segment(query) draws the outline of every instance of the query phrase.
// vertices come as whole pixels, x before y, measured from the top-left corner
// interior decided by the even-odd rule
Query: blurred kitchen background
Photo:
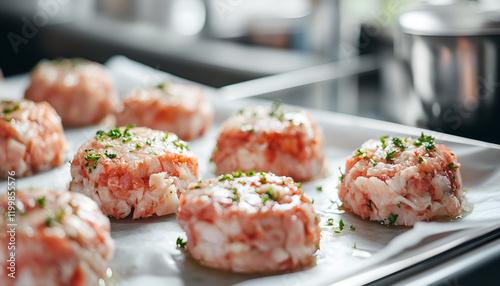
[[[265,98],[280,99],[286,103],[372,118],[431,129],[500,144],[499,52],[500,18],[500,0],[469,1],[449,0],[418,1],[414,0],[372,0],[368,1],[338,0],[0,0],[0,66],[5,76],[29,72],[41,58],[81,57],[103,63],[114,55],[122,55],[169,73],[221,89],[221,98],[254,95]]]

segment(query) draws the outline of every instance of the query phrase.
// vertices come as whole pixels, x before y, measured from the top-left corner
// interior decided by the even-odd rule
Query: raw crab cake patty
[[[323,137],[322,132],[310,114],[304,111],[289,110],[275,103],[272,107],[265,107],[261,106],[245,109],[233,114],[230,118],[223,123],[220,129],[215,149],[212,155],[212,159],[216,166],[218,174],[230,173],[238,170],[247,171],[252,170],[270,172],[280,175],[292,177],[295,181],[308,181],[326,174],[326,164]]]
[[[98,131],[95,138],[89,140],[80,147],[75,155],[71,165],[72,182],[70,184],[70,190],[82,193],[90,197],[97,202],[104,214],[120,218],[127,217],[134,208],[133,219],[155,215],[163,215],[174,213],[178,207],[178,192],[184,191],[190,182],[198,181],[198,160],[189,150],[186,142],[179,139],[175,134],[154,130],[144,127],[135,127],[130,126],[113,129],[108,131]]]
[[[236,272],[249,273],[283,271],[308,266],[312,261],[319,244],[320,236],[319,220],[314,211],[311,202],[306,198],[298,185],[289,177],[280,177],[270,173],[257,173],[249,172],[245,174],[238,172],[190,185],[190,190],[181,195],[177,219],[187,235],[187,249],[191,256],[205,266]]]
[[[2,246],[0,250],[1,266],[0,285],[99,285],[99,279],[104,278],[108,265],[114,250],[114,244],[110,235],[110,226],[109,219],[102,214],[95,202],[83,195],[77,193],[65,192],[36,188],[38,189],[17,190],[14,195],[0,194],[0,210],[2,214],[0,221],[0,242]],[[15,263],[8,262],[13,251],[15,251]],[[15,270],[15,279],[7,276],[11,270]],[[14,243],[10,244],[11,248],[7,247],[12,240],[14,236]],[[13,231],[12,223],[16,224]]]
[[[346,208],[363,217],[389,224],[404,225],[410,226],[419,221],[426,221],[446,217],[455,217],[461,213],[464,200],[461,175],[459,169],[460,165],[455,156],[446,146],[435,144],[433,137],[423,135],[419,138],[402,138],[385,136],[377,140],[373,139],[366,142],[347,159],[345,172],[338,187],[339,191],[339,196]]]
[[[124,125],[133,124],[159,130],[167,130],[176,134],[183,140],[192,140],[202,135],[211,123],[213,115],[213,108],[206,99],[203,89],[199,86],[176,83],[168,83],[148,88],[145,87],[133,89],[124,99],[124,108],[122,112],[117,115],[117,125]]]
[[[74,58],[76,59],[59,59],[51,61],[43,60],[34,68],[31,74],[31,83],[25,94],[25,98],[32,100],[36,102],[43,101],[49,102],[61,117],[64,126],[84,126],[98,123],[110,114],[115,113],[120,106],[120,102],[112,81],[111,77],[102,65],[82,59]]]
[[[67,143],[64,134],[60,118],[52,107],[46,102],[35,103],[28,100],[21,100],[19,101],[4,101],[0,102],[0,178],[11,176],[20,177],[27,176],[40,171],[44,171],[60,165],[64,162],[67,149]]]

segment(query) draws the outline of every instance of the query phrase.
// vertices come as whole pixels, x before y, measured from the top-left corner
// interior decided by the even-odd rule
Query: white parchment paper
[[[115,285],[228,285],[232,284],[253,285],[262,284],[285,285],[326,285],[365,271],[414,257],[421,252],[436,250],[460,238],[472,237],[477,234],[500,226],[500,149],[495,145],[432,132],[439,143],[444,143],[454,152],[462,165],[460,169],[472,212],[461,219],[445,222],[419,223],[412,228],[402,227],[390,227],[362,219],[350,213],[343,213],[336,208],[338,202],[336,187],[340,173],[339,168],[344,169],[345,159],[366,140],[386,135],[397,136],[420,136],[420,129],[323,111],[310,110],[324,131],[330,174],[326,178],[303,184],[303,189],[308,197],[314,199],[315,210],[321,215],[322,237],[315,265],[307,269],[290,273],[270,275],[242,275],[210,269],[199,265],[183,251],[176,249],[176,238],[186,236],[176,221],[176,214],[137,220],[128,218],[119,220],[111,218],[111,229],[117,250],[110,265],[113,275],[108,282]],[[251,99],[223,102],[217,100],[217,89],[205,88],[216,110],[214,123],[203,137],[191,142],[191,150],[199,156],[200,173],[204,179],[215,176],[209,164],[210,153],[215,144],[218,127],[231,113],[245,107],[262,104],[269,105],[269,101]],[[118,89],[122,95],[137,85],[152,84],[165,80],[182,80],[139,64],[122,57],[113,57],[107,64],[116,81]],[[65,191],[70,181],[69,162],[63,166],[15,181],[18,189],[36,186],[49,187]],[[28,83],[27,75],[7,79],[0,84],[0,99],[14,99],[21,98]],[[92,137],[101,126],[64,130],[72,146],[68,161],[83,142]],[[344,221],[345,229],[337,234],[339,219]],[[6,181],[0,181],[0,190],[6,191]],[[325,225],[329,218],[334,219],[334,226]],[[356,230],[349,229],[352,224]],[[323,187],[321,192],[316,187]]]

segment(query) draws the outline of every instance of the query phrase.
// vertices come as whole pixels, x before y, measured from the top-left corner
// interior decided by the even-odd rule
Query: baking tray
[[[419,263],[455,247],[466,244],[500,227],[500,188],[497,183],[500,179],[500,147],[496,145],[428,131],[426,133],[434,136],[439,143],[446,144],[455,154],[462,165],[460,169],[469,202],[470,212],[460,219],[445,222],[417,223],[413,228],[381,225],[338,210],[337,184],[340,173],[339,167],[343,169],[346,158],[366,140],[386,135],[397,136],[419,136],[422,130],[395,124],[319,110],[309,110],[323,129],[330,172],[326,178],[302,184],[307,197],[314,199],[314,207],[321,217],[322,237],[319,250],[315,255],[315,264],[309,268],[294,272],[269,275],[244,275],[210,269],[199,265],[185,252],[176,248],[176,238],[186,236],[177,222],[175,214],[136,220],[129,218],[117,220],[111,217],[111,230],[116,246],[115,256],[111,262],[107,285],[228,285],[232,284],[251,285],[263,284],[290,285],[326,285],[338,282],[366,283]],[[204,136],[191,142],[191,150],[199,157],[200,173],[203,179],[215,176],[208,159],[216,142],[218,127],[234,111],[253,105],[271,105],[270,101],[252,98],[229,101],[221,100],[216,89],[204,87],[215,108],[215,120]],[[106,64],[114,77],[119,91],[122,95],[135,86],[153,84],[165,80],[186,81],[118,56],[109,60]],[[48,187],[65,191],[70,181],[69,162],[60,167],[17,180],[15,185],[18,189],[36,186]],[[27,74],[6,79],[0,86],[0,99],[12,99],[21,98],[28,83]],[[109,127],[103,126],[93,126],[84,128],[66,129],[65,133],[71,145],[68,161],[83,142],[95,135],[96,130]],[[339,233],[335,233],[341,218],[346,228]],[[334,219],[334,226],[326,226],[328,217]],[[7,182],[1,181],[0,190],[6,190]],[[356,230],[350,229],[351,224]]]

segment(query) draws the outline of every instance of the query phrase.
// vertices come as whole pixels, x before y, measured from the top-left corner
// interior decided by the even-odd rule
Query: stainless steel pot
[[[499,68],[500,58],[500,11],[480,2],[459,1],[450,5],[421,5],[401,14],[399,18],[400,37],[396,37],[395,51],[402,59],[412,81],[413,90],[420,99],[427,117],[428,127],[442,131],[492,141],[500,141],[500,72]]]

